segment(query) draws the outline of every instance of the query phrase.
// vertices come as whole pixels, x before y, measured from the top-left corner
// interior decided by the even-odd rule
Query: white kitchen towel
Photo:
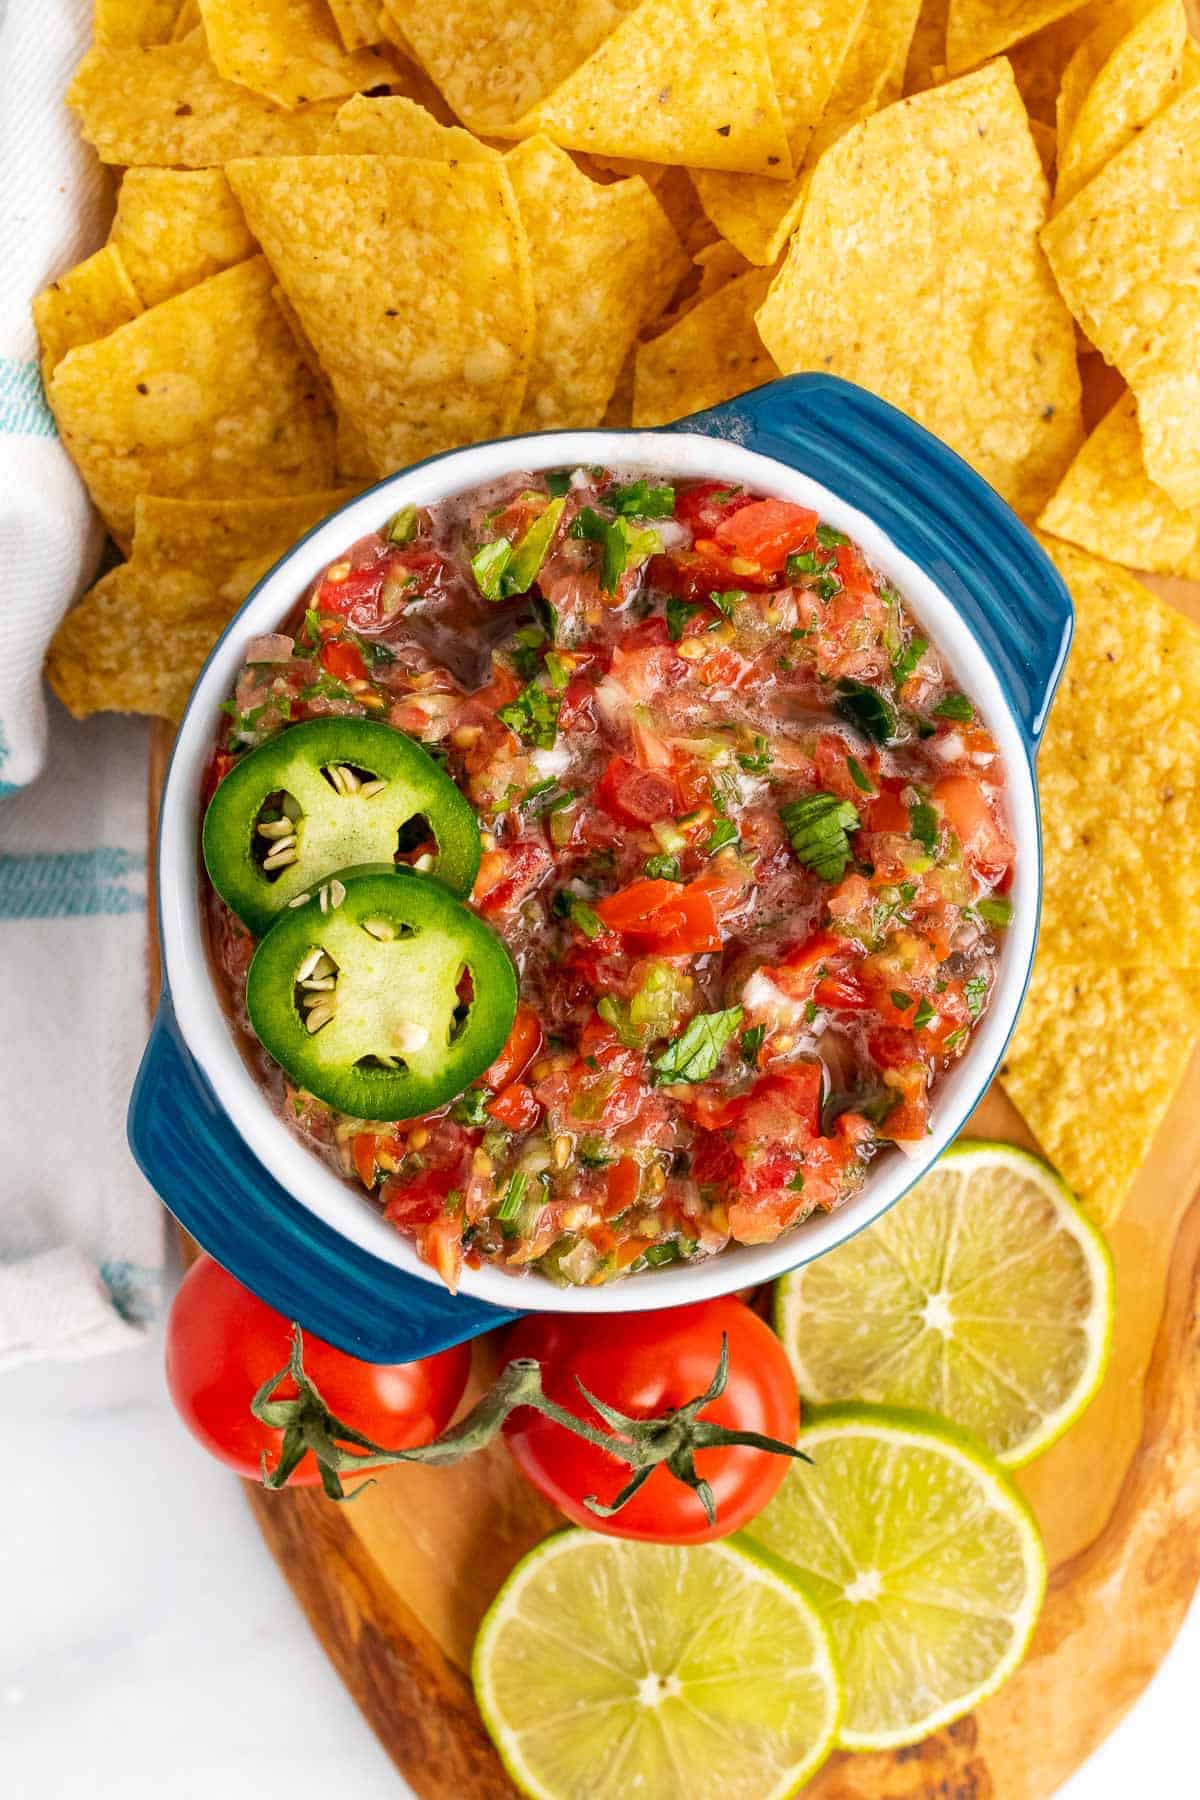
[[[62,96],[91,35],[91,0],[0,0],[0,185],[0,564],[6,575],[0,630],[0,1076],[6,1104],[0,1134],[0,1368],[38,1357],[78,1357],[129,1345],[156,1305],[165,1241],[161,1210],[132,1163],[124,1139],[125,1106],[146,1030],[145,784],[147,727],[111,717],[78,724],[47,698],[40,675],[44,651],[58,621],[92,575],[103,535],[43,402],[29,308],[32,296],[103,241],[109,208],[106,177],[76,131]]]

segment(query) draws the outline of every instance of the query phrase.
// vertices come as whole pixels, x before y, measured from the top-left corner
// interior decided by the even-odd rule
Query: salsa
[[[1015,848],[1006,823],[1002,758],[987,726],[897,592],[854,543],[808,508],[721,482],[587,468],[516,474],[428,509],[406,508],[323,570],[280,631],[251,642],[210,769],[213,790],[260,747],[308,720],[373,720],[423,747],[422,770],[383,834],[393,858],[501,939],[517,978],[515,1013],[499,1054],[466,1088],[411,1120],[350,1117],[285,1073],[252,1034],[245,992],[256,936],[209,885],[208,916],[215,963],[247,1055],[293,1131],[344,1175],[361,1184],[452,1287],[465,1261],[584,1285],[774,1238],[853,1195],[876,1156],[923,1141],[939,1079],[966,1051],[989,1002],[1010,905]],[[245,839],[257,896],[245,910],[272,943],[268,881],[287,879],[305,850],[304,807],[284,788],[254,797]],[[311,957],[316,996],[287,989],[285,1009],[325,1029],[337,1016],[339,970]],[[321,771],[337,793],[377,792],[376,769],[351,750]],[[442,838],[461,795],[478,822],[479,864]],[[459,899],[441,877],[451,865],[465,886]],[[278,920],[317,898],[281,900]]]

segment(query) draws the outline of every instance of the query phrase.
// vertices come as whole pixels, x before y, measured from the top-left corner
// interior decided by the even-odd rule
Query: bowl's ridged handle
[[[831,375],[805,374],[783,378],[728,403],[678,422],[672,429],[717,436],[783,462],[811,476],[871,517],[946,593],[980,641],[999,676],[1034,750],[1070,644],[1073,616],[1069,594],[1051,561],[1006,504],[960,457],[907,416],[866,391]]]
[[[164,993],[132,1095],[128,1121],[129,1144],[143,1173],[181,1224],[227,1269],[279,1312],[348,1353],[371,1362],[406,1362],[471,1338],[519,1316],[411,1276],[352,1244],[295,1201],[250,1152],[221,1108],[181,1038],[168,995]]]

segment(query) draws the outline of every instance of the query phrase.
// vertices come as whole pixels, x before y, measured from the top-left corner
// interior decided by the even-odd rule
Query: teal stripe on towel
[[[61,918],[123,915],[145,910],[145,855],[112,846],[78,852],[0,854],[0,920]]]
[[[0,435],[32,437],[52,437],[56,435],[55,424],[45,400],[37,363],[33,360],[0,357]]]

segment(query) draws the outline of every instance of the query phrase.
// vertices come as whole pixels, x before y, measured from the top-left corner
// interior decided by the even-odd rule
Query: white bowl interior
[[[817,1257],[866,1227],[913,1184],[960,1130],[998,1065],[1021,1003],[1035,942],[1041,872],[1036,793],[1029,753],[991,664],[947,597],[869,518],[802,473],[730,442],[696,434],[570,432],[475,446],[398,475],[354,499],[307,537],[271,572],[228,628],[201,675],[179,732],[164,795],[159,851],[160,900],[164,963],[180,1031],[224,1108],[249,1147],[289,1193],[335,1230],[374,1256],[428,1282],[439,1279],[373,1207],[290,1133],[257,1085],[236,1046],[213,985],[205,943],[198,866],[201,785],[222,702],[233,686],[248,638],[276,627],[324,565],[407,503],[425,506],[520,469],[594,464],[740,482],[818,509],[829,523],[847,532],[897,587],[933,642],[943,650],[998,741],[1008,774],[1009,821],[1019,848],[1013,891],[1014,916],[1001,956],[992,1004],[967,1054],[938,1087],[931,1134],[916,1158],[890,1151],[873,1167],[859,1193],[834,1213],[810,1220],[773,1244],[732,1248],[694,1265],[679,1264],[603,1287],[560,1289],[537,1273],[518,1278],[493,1269],[463,1270],[460,1290],[504,1307],[597,1313],[654,1310],[751,1286]]]

